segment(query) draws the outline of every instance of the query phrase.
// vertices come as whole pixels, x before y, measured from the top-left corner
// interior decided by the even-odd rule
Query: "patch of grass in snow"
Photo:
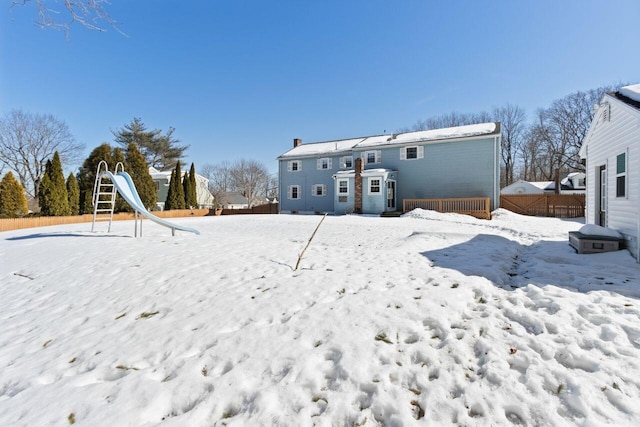
[[[118,365],[117,364],[116,369],[125,370],[135,370],[135,371],[139,370],[138,368],[134,367],[128,367],[124,365]]]
[[[51,339],[47,340],[43,345],[43,348],[45,348],[49,346],[51,344],[52,340],[53,339]]]
[[[224,411],[222,415],[222,419],[226,419],[231,418],[237,415],[239,412],[236,408],[230,407],[228,409]]]
[[[126,317],[126,312],[122,314],[117,316],[114,320],[117,320],[124,317],[125,315]]]
[[[312,398],[312,402],[315,403],[317,403],[319,401],[323,401],[328,404],[328,400],[324,397],[314,396]]]
[[[563,391],[564,387],[565,386],[561,383],[560,383],[557,388],[556,393],[559,394]]]
[[[136,319],[136,320],[142,318],[149,318],[154,316],[160,313],[158,312],[160,311],[156,311],[154,312],[144,312],[139,315]]]
[[[374,339],[377,341],[382,341],[388,344],[393,344],[392,342],[387,336],[385,332],[379,332],[375,337]]]
[[[452,289],[455,289],[459,287],[459,284],[457,283],[453,283],[451,286]]]
[[[408,390],[412,392],[412,393],[416,395],[420,395],[421,393],[421,391],[417,389],[409,388]]]
[[[70,413],[67,419],[68,419],[69,424],[75,424],[75,422],[76,422],[74,412]]]
[[[77,359],[78,358],[74,357],[68,362],[71,363],[75,363]]]

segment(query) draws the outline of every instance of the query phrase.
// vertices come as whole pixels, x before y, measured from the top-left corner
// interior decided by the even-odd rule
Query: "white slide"
[[[116,176],[107,170],[101,174],[108,177],[114,185],[118,192],[131,207],[143,216],[158,224],[172,229],[172,234],[176,230],[180,230],[194,233],[198,236],[200,233],[197,229],[179,225],[156,216],[149,212],[144,206],[139,196],[132,179],[127,172],[119,172]]]

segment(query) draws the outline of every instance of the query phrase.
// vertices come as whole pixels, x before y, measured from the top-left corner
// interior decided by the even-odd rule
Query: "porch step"
[[[395,217],[399,217],[404,213],[401,211],[388,211],[384,212],[379,216],[384,217],[390,217],[388,218]]]

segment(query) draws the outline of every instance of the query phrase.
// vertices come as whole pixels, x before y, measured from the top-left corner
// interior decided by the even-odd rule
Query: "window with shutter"
[[[627,164],[626,153],[622,153],[617,156],[616,161],[616,197],[626,197],[627,193],[626,188],[626,177],[627,179],[626,168]]]

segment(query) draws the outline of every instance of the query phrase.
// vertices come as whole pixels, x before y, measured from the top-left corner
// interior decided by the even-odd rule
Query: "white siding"
[[[609,102],[609,120],[603,120],[600,110],[592,124],[586,147],[587,166],[587,192],[586,223],[590,224],[597,223],[597,198],[599,194],[598,184],[599,180],[598,169],[601,165],[606,165],[607,171],[607,227],[614,229],[624,234],[631,253],[637,257],[637,245],[638,229],[640,221],[640,111],[605,94],[602,103]],[[627,186],[626,197],[616,197],[616,158],[619,154],[627,152]]]

